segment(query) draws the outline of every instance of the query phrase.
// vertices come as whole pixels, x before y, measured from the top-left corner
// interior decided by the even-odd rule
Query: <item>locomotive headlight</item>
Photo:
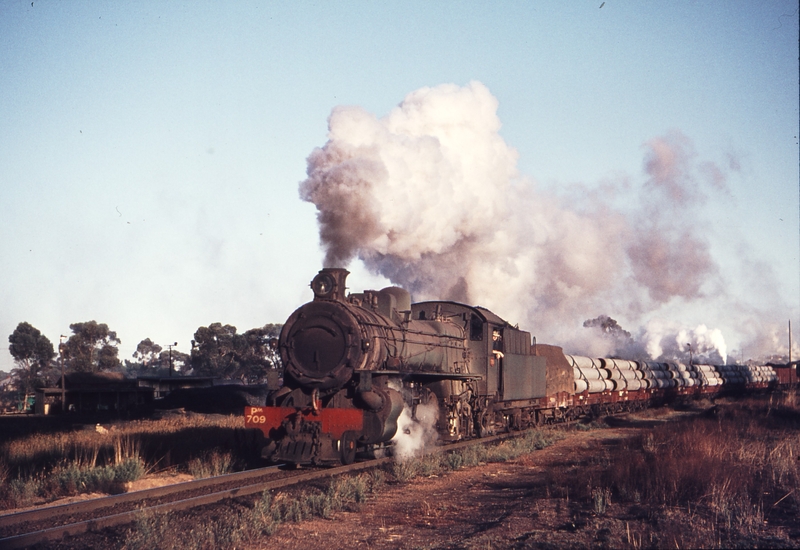
[[[332,276],[327,273],[320,273],[311,281],[311,287],[315,297],[322,298],[329,298],[333,293],[335,282]]]

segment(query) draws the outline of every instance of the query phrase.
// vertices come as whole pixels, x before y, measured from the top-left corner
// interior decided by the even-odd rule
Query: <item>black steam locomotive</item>
[[[293,464],[352,463],[357,451],[382,449],[396,435],[399,418],[405,407],[413,419],[420,405],[438,410],[435,428],[441,441],[450,441],[486,435],[584,415],[635,409],[666,396],[718,392],[723,384],[765,388],[777,380],[776,369],[743,367],[727,371],[727,377],[716,367],[584,358],[565,355],[559,347],[532,343],[530,333],[518,329],[486,309],[447,301],[436,301],[411,304],[409,292],[396,287],[345,295],[346,269],[324,269],[310,282],[315,298],[295,311],[285,323],[278,343],[285,370],[283,386],[269,397],[266,406],[245,408],[245,426],[260,429],[267,438],[261,456],[272,461]]]

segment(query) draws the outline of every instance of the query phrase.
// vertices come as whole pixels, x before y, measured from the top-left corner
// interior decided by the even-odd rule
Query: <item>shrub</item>
[[[456,452],[452,452],[447,454],[447,463],[448,467],[452,470],[456,470],[462,467],[464,462],[461,454]]]
[[[483,462],[485,462],[488,455],[487,449],[482,445],[472,445],[464,449],[458,451],[462,456],[462,461],[463,467],[473,467],[478,465]]]
[[[141,511],[137,513],[133,528],[128,530],[122,547],[123,550],[138,550],[154,548],[159,548],[168,531],[168,524],[166,516],[158,515],[149,512]]]
[[[18,478],[10,481],[7,486],[7,499],[12,507],[20,507],[29,505],[38,494],[42,485],[41,480],[37,478]]]
[[[369,484],[372,492],[378,492],[382,488],[385,483],[385,474],[383,470],[379,469],[375,469],[369,472]]]
[[[147,473],[143,462],[137,458],[131,458],[124,461],[116,466],[115,467],[115,481],[123,483],[135,481],[142,478]]]
[[[419,468],[419,460],[414,458],[404,460],[397,460],[392,463],[392,473],[396,481],[403,483],[407,482],[413,479],[417,476]]]

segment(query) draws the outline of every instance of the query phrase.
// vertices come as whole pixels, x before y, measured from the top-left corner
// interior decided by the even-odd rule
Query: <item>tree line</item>
[[[171,345],[162,346],[147,338],[141,341],[130,359],[120,360],[118,347],[122,341],[106,324],[93,321],[70,324],[71,335],[59,344],[58,354],[52,342],[36,328],[26,322],[20,322],[9,338],[9,350],[17,366],[11,372],[19,382],[20,389],[28,393],[39,387],[51,386],[60,379],[62,366],[65,373],[84,372],[122,372],[129,376],[154,375],[168,376],[173,372],[183,375],[210,376],[241,380],[248,383],[261,383],[269,372],[280,369],[280,360],[276,345],[282,324],[268,324],[239,334],[235,326],[216,323],[199,327],[193,336],[191,353],[187,354],[173,349]]]

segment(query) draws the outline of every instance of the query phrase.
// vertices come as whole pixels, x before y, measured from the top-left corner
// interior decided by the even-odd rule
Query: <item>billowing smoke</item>
[[[436,424],[438,417],[438,405],[435,403],[417,404],[413,416],[410,408],[405,407],[398,420],[398,431],[392,439],[394,456],[401,461],[420,456],[426,447],[435,443],[437,437]]]
[[[358,107],[336,107],[330,115],[328,142],[308,156],[308,178],[300,184],[301,198],[316,204],[326,266],[344,267],[356,257],[369,269],[410,290],[415,300],[448,299],[486,306],[511,322],[531,330],[540,340],[559,343],[569,350],[598,356],[631,347],[631,342],[582,328],[582,321],[605,310],[641,328],[654,319],[654,313],[678,303],[698,302],[723,288],[702,221],[702,208],[710,195],[726,193],[725,170],[710,162],[699,162],[690,140],[676,130],[644,144],[643,179],[638,186],[625,181],[611,182],[599,192],[578,187],[548,191],[517,172],[517,153],[499,135],[498,102],[481,82],[472,82],[463,87],[449,84],[414,91],[382,119]],[[677,354],[687,342],[725,358],[727,351],[719,331],[698,327],[690,331],[678,324],[669,336],[647,328],[632,332],[639,353]]]
[[[301,197],[318,205],[322,241],[327,251],[327,265],[344,265],[357,255],[379,270],[403,272],[405,268],[416,268],[443,255],[459,254],[459,250],[485,244],[492,236],[492,227],[509,214],[506,191],[515,175],[516,153],[505,144],[498,134],[500,123],[496,116],[497,102],[483,85],[474,83],[465,88],[446,86],[414,92],[385,119],[379,120],[358,107],[337,107],[329,118],[329,142],[321,149],[316,149],[308,159],[308,179],[301,184]],[[428,286],[424,276],[416,275],[417,287]]]

